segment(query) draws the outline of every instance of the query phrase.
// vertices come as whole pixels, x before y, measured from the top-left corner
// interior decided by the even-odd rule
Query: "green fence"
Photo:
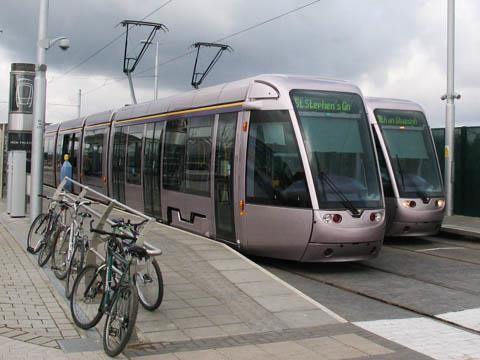
[[[460,215],[480,217],[480,127],[461,127],[455,129],[455,145],[454,152],[455,170],[454,179],[455,183],[454,194],[454,213]],[[432,129],[432,132],[441,168],[443,175],[445,162],[444,157],[444,128]]]

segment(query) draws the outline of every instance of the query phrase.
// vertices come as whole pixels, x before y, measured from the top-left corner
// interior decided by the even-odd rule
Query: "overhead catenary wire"
[[[314,0],[307,3],[275,16],[262,21],[256,24],[247,27],[230,34],[218,39],[214,42],[220,42],[231,38],[252,30],[272,22],[318,3],[323,0]],[[171,63],[181,59],[189,55],[193,54],[196,50],[190,50],[186,52],[169,59],[161,63],[157,66],[164,66]],[[94,92],[102,88],[112,84],[119,81],[124,81],[128,78],[119,79],[113,80],[109,82],[107,81],[103,84],[87,91],[83,95],[85,96]],[[141,77],[139,75],[143,74],[155,68],[153,66],[138,72],[136,76],[131,76],[135,78]]]

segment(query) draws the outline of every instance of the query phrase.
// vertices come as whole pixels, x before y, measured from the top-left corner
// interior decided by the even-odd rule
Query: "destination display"
[[[384,126],[392,126],[415,127],[419,127],[423,126],[423,122],[421,113],[413,111],[383,110],[376,110],[375,114],[378,124]]]
[[[298,111],[324,112],[327,113],[342,113],[359,114],[359,102],[356,95],[346,94],[325,93],[324,97],[318,92],[306,92],[300,91],[293,94],[292,98]]]

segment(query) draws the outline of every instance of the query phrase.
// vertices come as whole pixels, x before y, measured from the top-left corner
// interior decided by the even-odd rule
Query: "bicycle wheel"
[[[70,237],[71,228],[69,227],[65,231],[63,227],[58,233],[55,239],[53,248],[52,259],[52,268],[55,276],[60,280],[66,279],[68,269],[68,265],[67,263],[69,247]]]
[[[101,306],[105,292],[104,293],[105,285],[105,271],[93,265],[85,266],[78,275],[74,283],[70,301],[70,306],[72,317],[76,325],[83,329],[88,329],[94,327],[100,320],[103,314]]]
[[[44,239],[45,234],[47,230],[48,222],[48,215],[41,212],[35,219],[32,223],[29,229],[27,240],[27,251],[33,254],[37,254],[40,250],[42,246],[39,246],[40,242]]]
[[[39,266],[42,267],[47,263],[52,255],[54,246],[58,236],[60,235],[61,229],[57,229],[54,233],[55,234],[51,234],[49,230],[45,234],[45,244],[42,246],[38,256],[37,261]]]
[[[162,274],[158,263],[155,258],[148,262],[142,270],[142,271],[136,273],[134,279],[140,302],[144,308],[150,311],[156,310],[160,305],[163,299],[164,287]]]
[[[110,356],[115,356],[122,352],[129,340],[135,325],[138,311],[138,298],[135,289],[131,284],[127,286],[122,286],[114,296],[114,298],[111,309],[108,313],[105,323],[103,335],[103,343],[104,351]]]
[[[68,268],[66,279],[65,290],[65,295],[69,300],[72,293],[75,280],[80,272],[83,268],[84,264],[85,248],[83,241],[83,239],[77,239],[77,243],[72,254]]]

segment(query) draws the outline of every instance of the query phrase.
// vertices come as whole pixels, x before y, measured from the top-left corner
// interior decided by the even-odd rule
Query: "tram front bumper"
[[[309,243],[301,260],[303,262],[336,262],[359,261],[376,257],[379,253],[383,242],[381,239],[380,241],[352,243]]]
[[[386,236],[390,237],[401,236],[408,236],[412,237],[419,236],[430,236],[438,234],[441,228],[442,221],[435,221],[433,222],[393,222],[389,227]]]
[[[380,210],[367,210],[363,211],[360,217],[353,217],[346,211],[332,211],[341,214],[342,219],[339,223],[327,222],[323,220],[324,215],[333,212],[320,210],[314,212],[314,222],[311,237],[301,261],[304,262],[330,262],[357,261],[372,258],[377,256],[382,246],[385,230],[384,212],[381,208]],[[381,221],[371,221],[371,215],[380,212],[382,215]]]

